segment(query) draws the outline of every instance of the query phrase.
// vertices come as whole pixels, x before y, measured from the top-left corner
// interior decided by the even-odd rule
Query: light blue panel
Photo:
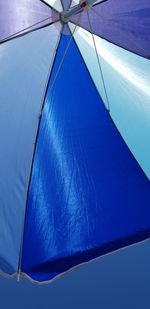
[[[110,104],[111,115],[121,134],[132,152],[150,180],[150,61],[109,43],[97,37],[95,37],[100,59],[102,63],[106,86],[107,91]]]
[[[110,108],[111,115],[118,129],[132,152],[146,174],[150,179],[150,101],[150,61],[125,50],[114,45],[96,36],[94,36],[104,77]],[[106,106],[106,99],[98,73],[98,70],[95,70],[95,63],[94,48],[93,41],[89,32],[83,29],[79,28],[75,35],[75,39],[93,79],[101,95]]]
[[[52,62],[58,41],[60,27],[58,24],[57,27],[51,26],[25,36],[0,45],[0,269],[5,272],[10,273],[16,272],[18,266],[18,262],[25,207],[29,176],[34,144],[39,118],[41,107],[43,100],[48,72]]]

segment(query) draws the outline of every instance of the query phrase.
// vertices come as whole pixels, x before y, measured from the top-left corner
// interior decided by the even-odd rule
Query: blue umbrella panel
[[[18,1],[12,2],[2,1],[0,5],[1,12],[0,23],[1,27],[0,34],[0,61],[1,65],[0,78],[0,138],[1,142],[0,163],[1,176],[0,181],[0,199],[1,203],[0,214],[1,221],[0,230],[0,272],[9,276],[26,276],[37,282],[44,282],[52,279],[80,264],[121,248],[146,239],[150,237],[150,146],[149,142],[150,128],[150,96],[149,92],[150,66],[149,58],[150,52],[150,26],[149,22],[150,12],[150,1],[121,1],[115,5],[113,0],[91,2],[93,1],[76,3],[47,1]]]

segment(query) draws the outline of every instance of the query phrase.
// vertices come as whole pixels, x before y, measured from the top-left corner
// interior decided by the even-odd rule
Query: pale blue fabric
[[[19,251],[23,225],[25,204],[32,157],[40,110],[43,100],[48,72],[58,41],[60,26],[52,26],[48,27],[23,37],[15,39],[9,42],[0,45],[0,270],[10,273],[16,272],[18,265]]]

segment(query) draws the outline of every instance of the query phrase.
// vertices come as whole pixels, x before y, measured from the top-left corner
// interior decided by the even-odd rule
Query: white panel
[[[37,130],[39,115],[40,112],[48,74],[58,42],[60,30],[61,26],[57,24],[57,27],[52,26],[42,29],[0,45],[0,137],[0,266],[1,270],[11,273],[17,271],[21,236],[23,224],[27,190],[34,144]]]
[[[100,94],[107,108],[108,108],[107,100],[103,84],[100,70],[94,46],[92,35],[87,31],[82,28],[80,28],[78,27],[75,32],[74,34],[74,38],[82,55],[87,66],[91,76],[94,82],[96,87]],[[75,26],[74,24],[70,23],[69,22],[69,26],[72,33],[73,33]]]
[[[144,171],[150,179],[150,61],[127,51],[112,44],[96,36],[94,36],[104,76],[110,107],[111,115],[118,129],[129,147]],[[91,50],[94,49],[93,43],[88,32],[79,28],[75,36],[76,41],[84,58],[95,83],[100,92],[102,88],[97,84],[100,83],[97,71],[94,67],[95,65],[95,59]],[[101,95],[105,102],[103,89]]]
[[[55,8],[58,12],[62,12],[63,10],[63,8],[60,0],[45,0],[44,2],[48,4],[53,8]]]
[[[104,1],[102,0],[96,0],[98,1],[92,0],[88,0],[85,2],[87,2],[92,5],[92,6],[96,4],[99,4]],[[71,7],[80,3],[84,2],[84,0],[72,0],[70,7],[71,5]]]

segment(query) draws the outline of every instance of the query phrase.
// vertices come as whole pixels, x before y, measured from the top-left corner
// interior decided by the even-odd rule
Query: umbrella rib
[[[23,224],[22,229],[20,245],[20,250],[19,254],[18,267],[16,277],[17,277],[17,281],[20,281],[21,270],[21,266],[23,249],[23,242],[24,236],[25,226],[27,211],[27,203],[30,185],[33,167],[35,153],[37,140],[40,127],[41,117],[42,119],[42,113],[44,106],[46,95],[50,78],[50,76],[53,64],[55,60],[56,55],[59,45],[60,38],[61,34],[61,30],[57,41],[52,60],[51,60],[47,75],[45,84],[43,92],[41,101],[41,105],[39,117],[37,127],[35,139],[34,144],[33,142],[34,147],[31,160],[31,165],[29,174],[27,187],[26,192],[26,196],[24,212]]]
[[[48,24],[41,26],[40,26],[35,29],[30,29],[33,28],[35,26],[40,24],[47,20],[48,20],[52,17],[51,16],[43,20],[33,24],[32,25],[25,28],[17,32],[2,40],[0,40],[0,44],[2,44],[10,40],[15,39],[22,36],[34,31],[45,27],[50,25],[58,21],[48,23]],[[26,32],[23,32],[27,30],[30,30]]]
[[[34,160],[34,156],[36,147],[34,147],[30,172],[28,185],[26,197],[26,204],[24,217],[22,233],[20,248],[20,252],[19,257],[17,275],[17,281],[21,280],[20,279],[21,270],[21,266],[23,247],[23,241],[25,225],[26,215],[27,205],[27,201],[29,190],[30,183],[32,172],[32,168]],[[42,112],[44,108],[44,105],[46,93],[47,92],[46,90],[48,86],[50,78],[51,69],[52,65],[51,67],[52,62],[51,62],[48,73],[46,81],[46,85],[44,89],[44,94],[42,100],[43,104],[42,105],[41,111],[39,119],[38,127],[37,131],[36,138],[34,145],[36,146],[40,124],[41,116],[42,116]],[[57,71],[50,89],[50,92],[54,86],[54,85],[59,73],[62,66],[68,50],[70,46],[73,35],[74,34],[76,29],[79,26],[75,25],[75,27],[68,44],[67,45],[66,49]],[[59,43],[57,46],[57,50],[59,45]],[[55,59],[51,60],[54,61],[54,60]],[[56,56],[56,51],[55,54]]]
[[[94,7],[108,1],[110,0],[103,0],[97,3],[93,4],[93,8]]]
[[[65,10],[64,4],[62,0],[60,0],[61,5],[63,10]]]
[[[102,38],[102,36],[95,33],[95,34],[108,42],[113,44],[126,50],[136,55],[139,55],[139,53],[137,53],[120,45],[114,42],[109,39],[108,39],[103,36]],[[96,4],[95,6],[91,7],[91,10],[99,17],[105,21],[111,23],[113,26],[115,23],[115,21],[110,20],[112,19],[106,18],[97,12],[95,8]],[[143,51],[145,55],[146,51],[140,44],[139,45],[135,39],[134,41],[134,45],[139,49],[140,47],[141,51]],[[132,47],[133,42],[131,38],[129,36],[128,39],[130,42]],[[122,33],[119,27],[117,27],[117,29],[122,35]],[[145,59],[149,59],[148,57],[143,55],[142,57],[147,58]]]
[[[75,27],[72,33],[69,41],[65,50],[62,58],[59,65],[56,73],[51,86],[50,88],[50,92],[51,92],[55,84],[55,83],[60,71],[63,64],[68,51],[73,38],[73,36],[78,26],[79,25],[75,25]],[[81,14],[81,12],[79,15],[79,19]]]
[[[92,29],[91,21],[90,20],[89,13],[87,10],[88,19],[91,32],[92,37],[95,50],[96,55],[99,68],[102,79],[102,81],[104,89],[107,102],[108,110],[110,113],[110,105],[108,97],[105,83],[103,73],[101,64],[98,53],[96,45],[96,43]]]
[[[40,0],[41,2],[53,10],[59,14],[61,13],[56,9],[56,8],[52,6],[44,0]],[[61,0],[61,4],[62,6],[62,2]],[[63,6],[62,7],[63,9]]]
[[[26,215],[27,203],[27,199],[26,201],[25,214],[23,224],[22,236],[21,240],[20,251],[18,264],[17,277],[17,281],[19,281],[20,280],[21,268],[22,255],[23,245],[24,230],[25,224]],[[54,86],[54,85],[59,73],[62,66],[68,50],[71,43],[72,37],[73,39],[73,33],[74,35],[76,28],[79,26],[75,25],[75,27],[68,44],[67,45],[67,46],[62,59],[59,66],[55,76],[51,87],[50,90],[51,91]],[[51,63],[50,65],[49,71],[48,73],[46,82],[46,86],[44,92],[44,98],[42,100],[43,104],[42,105],[41,111],[39,119],[39,124],[41,119],[43,109],[44,107],[45,96],[47,87],[49,83],[51,68]],[[32,160],[31,172],[29,178],[29,182],[30,184],[30,181],[32,173],[32,168],[34,160],[35,147],[34,146],[34,151],[33,155]],[[38,128],[36,136],[36,140],[34,144],[36,145],[37,138],[38,136],[39,129],[39,125],[38,123]],[[29,186],[28,184],[28,186],[27,192],[27,196],[28,198]],[[57,48],[58,50],[58,46],[57,44]],[[56,55],[56,52],[55,53]]]
[[[71,0],[70,0],[68,6],[67,10],[68,9],[71,8],[71,5],[73,1]]]

